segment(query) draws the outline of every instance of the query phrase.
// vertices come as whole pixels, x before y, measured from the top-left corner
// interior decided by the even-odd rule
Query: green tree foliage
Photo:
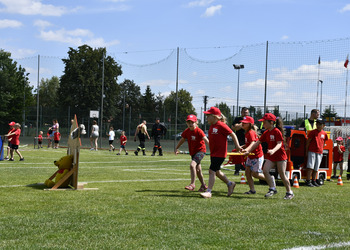
[[[338,116],[336,110],[335,112],[334,105],[332,109],[331,105],[327,107],[326,107],[323,112],[321,116],[324,118],[330,118],[334,117],[337,118]]]
[[[39,104],[44,107],[57,107],[58,105],[58,92],[60,84],[58,76],[54,76],[50,79],[41,79],[39,89]]]
[[[20,123],[24,122],[22,116],[25,108],[34,104],[34,100],[32,92],[33,87],[29,85],[28,76],[29,73],[26,73],[25,69],[23,68],[10,58],[11,54],[0,49],[0,118],[0,127],[7,130],[9,121],[15,121]]]
[[[195,109],[192,104],[192,102],[193,98],[189,92],[181,88],[178,92],[178,122],[184,122],[188,114],[194,114],[196,115]],[[169,96],[165,98],[165,104],[166,112],[168,113],[172,113],[174,118],[175,114],[176,106],[176,92],[172,91],[171,92]]]
[[[143,100],[142,105],[143,112],[155,113],[156,102],[154,92],[153,94],[149,85],[147,85],[145,92],[142,97]]]
[[[139,104],[142,102],[142,98],[141,91],[139,86],[135,84],[133,80],[126,79],[120,84],[119,85],[121,90],[120,105],[119,104],[120,110],[122,110],[124,103],[124,94],[125,96],[125,104],[129,109],[131,106],[133,114],[134,113],[140,113],[142,106]]]
[[[120,90],[116,80],[122,73],[121,66],[117,64],[113,58],[109,56],[105,56],[106,52],[105,48],[94,49],[84,44],[76,49],[70,48],[68,52],[68,59],[63,59],[65,66],[64,73],[61,78],[59,90],[58,94],[60,102],[59,105],[65,107],[70,106],[75,109],[85,111],[90,109],[97,110],[101,108],[102,81],[103,63],[104,65],[104,101],[103,105],[104,115],[103,113],[104,118],[108,119],[117,115],[118,111],[118,102],[120,102]]]

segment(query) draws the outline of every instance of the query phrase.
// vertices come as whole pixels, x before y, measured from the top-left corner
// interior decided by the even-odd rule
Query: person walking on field
[[[224,161],[227,155],[227,135],[231,136],[236,146],[237,151],[241,150],[237,137],[233,132],[226,124],[226,118],[221,112],[219,108],[215,107],[212,107],[207,111],[202,112],[206,114],[208,123],[211,125],[208,132],[209,138],[209,144],[211,156],[211,162],[209,172],[209,179],[207,191],[200,194],[203,198],[212,198],[212,189],[214,185],[216,176],[226,184],[228,188],[227,197],[231,196],[236,185],[233,181],[231,182],[221,170],[221,165]]]
[[[137,126],[135,133],[134,140],[135,142],[136,140],[136,135],[139,139],[140,143],[138,147],[134,152],[135,155],[137,156],[140,150],[142,150],[144,156],[146,155],[145,150],[145,145],[146,135],[148,139],[150,139],[149,135],[147,131],[147,127],[146,124],[147,124],[146,120],[143,120],[143,122]]]
[[[98,149],[98,145],[97,143],[99,135],[99,126],[97,125],[97,121],[95,120],[93,120],[93,124],[91,128],[91,133],[90,138],[91,150],[90,148],[91,152],[93,150],[97,151]]]
[[[165,135],[167,131],[166,127],[162,124],[160,122],[160,118],[156,118],[155,123],[152,128],[151,137],[155,138],[154,139],[154,144],[152,156],[154,156],[157,150],[159,151],[159,156],[163,156],[162,149],[160,142],[161,136]]]
[[[8,140],[7,155],[4,159],[7,160],[9,159],[9,154],[11,150],[11,141],[13,136],[8,136]],[[8,124],[10,127],[10,128],[7,135],[13,132],[15,129],[14,127],[16,123],[13,121]],[[7,137],[5,134],[5,138]]]
[[[175,153],[177,156],[179,147],[187,140],[188,144],[189,152],[191,156],[192,160],[190,164],[191,181],[190,185],[189,185],[184,188],[190,191],[195,191],[195,185],[196,173],[201,183],[201,188],[197,191],[201,192],[205,192],[207,188],[203,177],[201,165],[201,161],[204,157],[206,152],[206,148],[205,143],[209,144],[208,139],[202,130],[198,126],[197,116],[191,114],[187,116],[186,123],[188,128],[182,133],[182,137],[178,143],[175,150]]]
[[[24,159],[22,155],[21,154],[18,149],[19,147],[20,142],[19,139],[21,131],[21,125],[18,123],[17,122],[14,126],[14,130],[10,133],[5,136],[10,137],[12,137],[11,144],[10,154],[10,158],[9,161],[14,161],[14,156],[13,151],[15,151],[18,155],[20,157],[20,161],[24,161]]]

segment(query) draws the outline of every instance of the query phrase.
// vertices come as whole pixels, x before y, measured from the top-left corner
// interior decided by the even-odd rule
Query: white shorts
[[[262,169],[263,164],[264,160],[264,156],[261,156],[263,157],[251,159],[248,157],[245,164],[246,164],[246,167],[250,167],[250,170],[253,172],[261,173],[263,172]]]
[[[309,169],[313,169],[314,171],[318,171],[319,169],[319,167],[322,161],[323,154],[319,154],[312,152],[309,151],[308,153],[307,168]]]

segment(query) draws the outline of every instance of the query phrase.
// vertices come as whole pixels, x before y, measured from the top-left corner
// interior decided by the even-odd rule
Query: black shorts
[[[59,142],[59,140],[54,140],[54,142],[58,144]]]
[[[343,161],[336,161],[338,162],[334,162],[334,164],[343,163]]]
[[[110,145],[113,144],[114,140],[109,140],[109,143]]]
[[[10,148],[11,146],[11,149],[17,150],[19,147],[19,145],[15,145],[11,144]]]
[[[41,145],[42,143],[42,141],[38,141],[38,144]]]
[[[11,144],[12,145],[10,141],[8,143],[8,147],[11,148]]]
[[[215,172],[221,169],[221,166],[225,159],[223,156],[223,158],[219,157],[211,157],[210,171],[211,170]]]

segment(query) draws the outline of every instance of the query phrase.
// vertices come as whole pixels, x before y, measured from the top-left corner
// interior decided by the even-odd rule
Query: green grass
[[[189,155],[180,155],[166,154],[162,157],[140,156],[119,156],[107,151],[91,152],[87,150],[81,150],[80,161],[79,182],[88,182],[86,188],[98,188],[98,191],[43,191],[43,186],[30,184],[43,183],[56,169],[52,162],[65,155],[65,149],[50,149],[36,150],[24,147],[21,151],[25,158],[25,162],[19,162],[17,155],[14,162],[0,161],[0,249],[85,249],[154,248],[230,249],[280,249],[300,246],[323,245],[350,241],[349,221],[350,217],[350,182],[343,179],[344,186],[337,186],[337,182],[327,182],[321,188],[307,188],[301,183],[300,189],[293,189],[296,195],[294,199],[289,201],[283,200],[285,188],[279,184],[277,195],[269,199],[264,198],[268,186],[256,184],[257,195],[248,196],[242,194],[249,189],[247,185],[237,185],[232,197],[226,198],[227,186],[217,179],[211,199],[201,199],[198,192],[185,191],[184,186],[189,184]],[[205,179],[208,179],[209,156],[203,159]],[[224,171],[230,179],[239,182],[240,178],[233,175],[232,171]],[[200,186],[197,179],[197,189]]]

